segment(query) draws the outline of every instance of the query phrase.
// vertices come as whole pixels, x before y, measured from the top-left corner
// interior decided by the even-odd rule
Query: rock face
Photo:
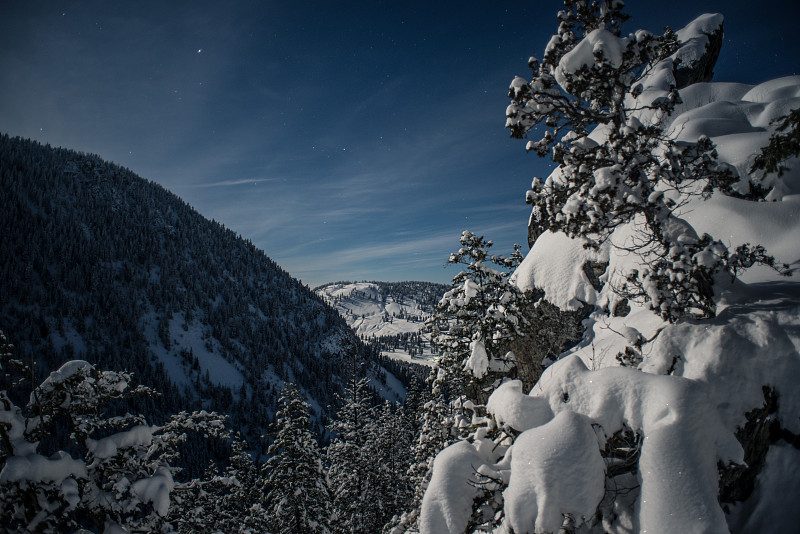
[[[695,59],[683,59],[675,65],[673,72],[678,90],[695,83],[706,82],[710,82],[713,77],[713,69],[719,56],[722,45],[723,37],[723,26],[720,19],[719,25],[710,33],[701,32],[707,37],[707,41],[704,52],[700,56]]]

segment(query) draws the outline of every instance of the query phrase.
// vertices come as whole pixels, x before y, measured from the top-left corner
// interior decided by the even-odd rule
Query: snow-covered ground
[[[158,321],[154,311],[145,315],[143,319],[143,332],[149,341],[151,353],[157,357],[172,380],[177,384],[190,385],[197,376],[207,375],[213,384],[230,386],[236,392],[243,382],[243,376],[237,367],[222,356],[220,343],[210,336],[202,324],[195,321],[187,322],[182,311],[173,315],[169,322],[170,348],[165,347],[157,335]],[[193,367],[194,358],[197,362],[197,367]]]
[[[401,297],[391,290],[391,285],[380,282],[337,282],[317,288],[317,293],[339,312],[360,337],[365,340],[378,340],[383,337],[390,337],[420,333],[432,310],[431,298],[415,297],[407,294]],[[421,333],[420,352],[406,350],[402,347],[383,349],[382,354],[390,358],[431,365],[437,355],[431,350],[429,334]]]

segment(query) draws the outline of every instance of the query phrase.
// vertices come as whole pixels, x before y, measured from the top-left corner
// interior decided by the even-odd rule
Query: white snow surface
[[[671,326],[643,307],[634,306],[626,317],[610,317],[598,312],[588,319],[585,340],[547,369],[528,396],[523,394],[521,381],[505,381],[491,396],[486,407],[497,423],[522,432],[510,450],[509,485],[504,494],[507,526],[521,533],[520,526],[537,520],[537,532],[552,528],[555,515],[539,517],[542,495],[547,494],[549,515],[554,508],[579,520],[578,509],[567,497],[589,498],[588,485],[598,483],[584,472],[594,461],[588,450],[599,451],[605,438],[626,427],[644,436],[639,462],[640,492],[632,511],[633,532],[761,532],[768,525],[790,528],[797,518],[791,503],[800,502],[800,490],[796,483],[800,457],[796,449],[779,444],[768,452],[767,465],[757,479],[755,492],[747,502],[738,504],[727,519],[717,501],[718,463],[742,463],[744,454],[733,433],[745,423],[745,414],[764,405],[762,386],[774,387],[779,399],[776,417],[782,427],[794,433],[800,432],[800,290],[798,282],[729,285],[722,298],[717,318],[706,320],[688,320]],[[471,495],[451,477],[475,476],[450,466],[450,474],[438,473],[436,480],[448,479],[449,487],[437,486],[436,514],[456,509],[455,503]],[[532,447],[528,432],[542,442],[552,438],[553,427],[567,433],[583,445],[563,448],[543,445],[534,453],[543,457],[523,461],[518,458],[519,449]],[[617,367],[616,354],[638,342],[645,359],[638,369]],[[551,425],[565,411],[582,415],[597,427],[598,435],[584,436],[579,424]],[[490,463],[493,459],[482,455],[479,460],[470,458],[471,465],[483,463],[502,473],[504,468]]]
[[[514,281],[521,290],[525,291],[536,288],[543,290],[548,301],[564,310],[574,310],[580,308],[582,302],[593,304],[598,302],[599,294],[591,284],[583,269],[584,262],[602,260],[596,253],[583,247],[581,241],[569,238],[566,234],[546,231],[538,237],[530,251],[512,276]]]
[[[175,485],[170,470],[162,466],[157,468],[155,473],[150,477],[135,481],[131,486],[132,492],[143,502],[148,502],[152,504],[154,509],[161,517],[165,517],[169,511],[170,499],[170,493],[174,488]]]
[[[492,414],[499,425],[506,425],[519,432],[546,424],[555,416],[548,403],[542,399],[522,394],[522,382],[518,380],[511,380],[503,383],[493,392],[487,403],[487,411]]]
[[[592,516],[604,495],[605,465],[599,453],[606,439],[620,430],[631,429],[643,436],[639,461],[640,493],[633,520],[639,532],[657,533],[690,532],[728,533],[725,515],[717,502],[717,464],[742,463],[744,454],[731,429],[726,427],[702,382],[674,376],[656,375],[629,368],[610,367],[591,372],[578,355],[571,355],[550,365],[529,395],[524,395],[517,380],[504,384],[489,398],[488,409],[495,419],[522,432],[503,459],[511,466],[492,465],[493,458],[481,453],[485,448],[461,442],[446,449],[436,459],[432,479],[423,504],[421,533],[452,532],[460,528],[465,506],[471,502],[475,489],[469,484],[478,467],[486,463],[489,470],[506,473],[510,483],[504,492],[505,509],[504,532],[526,532],[535,523],[535,532],[556,531],[561,524],[563,514],[571,514],[578,525]]]
[[[327,285],[317,290],[318,294],[340,313],[359,337],[366,340],[383,336],[394,336],[399,334],[420,332],[430,313],[414,299],[405,299],[401,302],[397,302],[390,296],[384,294],[379,285],[371,282],[342,282]],[[424,349],[422,354],[413,356],[402,350],[383,351],[382,355],[426,365],[433,365],[435,356],[430,346],[429,334],[423,334]]]
[[[223,357],[221,347],[218,341],[210,336],[209,332],[204,331],[204,326],[198,321],[187,322],[184,312],[175,313],[169,323],[170,348],[168,349],[163,345],[157,334],[157,320],[155,312],[151,311],[143,317],[145,335],[150,341],[150,352],[162,362],[167,373],[175,383],[185,385],[192,385],[194,381],[192,377],[189,363],[180,356],[181,351],[191,351],[192,355],[197,358],[202,374],[208,373],[210,379],[214,384],[232,387],[236,392],[245,379],[236,365]]]
[[[563,514],[571,514],[579,525],[586,518],[591,518],[604,494],[604,479],[605,465],[600,455],[597,441],[589,418],[570,411],[563,411],[546,424],[528,430],[519,435],[514,444],[511,460],[511,474],[508,488],[503,492],[506,518],[504,525],[506,531],[518,533],[529,532],[530,525],[535,525],[535,532],[558,532],[563,522]]]
[[[483,341],[478,339],[479,340],[473,340],[470,345],[470,356],[465,363],[464,368],[467,371],[477,378],[483,378],[489,370],[489,359]]]
[[[0,483],[25,481],[48,482],[60,484],[70,477],[88,479],[88,473],[85,465],[82,461],[74,459],[67,453],[63,451],[59,451],[49,458],[36,453],[24,455],[17,455],[8,457],[0,474]]]
[[[555,77],[560,86],[566,89],[567,83],[567,75],[573,74],[584,66],[591,67],[597,62],[595,54],[600,52],[608,63],[615,68],[622,64],[622,56],[628,43],[628,37],[618,37],[606,29],[596,29],[591,32],[576,46],[562,57],[555,71]]]
[[[465,530],[471,510],[472,501],[477,492],[476,488],[468,482],[475,479],[475,474],[478,468],[485,463],[474,446],[466,441],[460,441],[442,451],[435,459],[431,481],[424,496],[419,521],[420,532],[434,534],[461,534]]]
[[[87,439],[86,445],[88,450],[93,453],[96,458],[105,459],[115,456],[120,449],[138,446],[148,446],[152,443],[153,432],[158,428],[147,425],[136,425],[128,430],[115,433],[99,440]]]
[[[91,364],[83,360],[72,360],[63,364],[58,370],[51,372],[48,376],[37,388],[37,392],[48,392],[53,390],[57,385],[61,384],[82,371],[87,371],[93,368]],[[35,401],[32,392],[31,402]]]
[[[684,103],[678,106],[669,130],[676,139],[696,141],[700,135],[708,135],[716,145],[720,160],[733,166],[743,178],[741,189],[746,190],[745,182],[756,154],[767,144],[772,130],[771,121],[800,106],[800,76],[790,76],[754,86],[728,83],[702,83],[693,85],[681,91]],[[795,269],[800,268],[800,165],[795,164],[783,177],[767,176],[763,183],[773,189],[766,202],[757,202],[716,194],[706,201],[694,197],[679,214],[700,235],[708,233],[724,242],[731,248],[747,243],[763,245],[779,262],[791,264]],[[619,278],[630,269],[640,267],[635,255],[625,253],[611,245],[630,238],[633,233],[629,224],[619,228],[598,253],[585,249],[581,240],[569,238],[562,234],[543,233],[536,241],[514,275],[517,285],[524,290],[534,287],[544,290],[546,300],[565,310],[575,310],[582,303],[605,305],[612,299],[610,285],[619,285]],[[605,289],[600,294],[592,287],[581,267],[587,260],[612,262]],[[777,281],[783,279],[769,267],[757,266],[741,274],[740,279],[746,282]],[[549,179],[558,180],[559,173],[557,169]],[[603,135],[595,132],[592,137]]]

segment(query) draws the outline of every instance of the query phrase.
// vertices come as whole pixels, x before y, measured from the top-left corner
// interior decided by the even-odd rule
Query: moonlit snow
[[[471,483],[479,472],[494,472],[508,484],[503,494],[505,516],[499,532],[529,533],[558,532],[565,517],[588,525],[603,498],[607,464],[600,454],[607,440],[616,432],[631,431],[642,437],[635,483],[639,488],[616,503],[614,532],[674,533],[679,532],[736,533],[768,531],[776,526],[795,527],[796,503],[800,501],[800,453],[790,445],[772,445],[751,497],[724,510],[718,500],[719,466],[743,464],[743,450],[734,433],[745,424],[747,413],[764,405],[765,388],[773,388],[779,398],[776,417],[782,428],[797,435],[800,431],[800,288],[766,267],[753,268],[734,283],[721,279],[716,282],[717,317],[707,320],[687,320],[670,325],[639,303],[630,302],[630,313],[617,317],[609,313],[621,299],[614,292],[631,268],[642,268],[642,259],[620,248],[632,237],[635,222],[619,227],[598,251],[585,248],[583,241],[547,231],[540,235],[513,277],[520,289],[542,289],[545,299],[564,310],[575,310],[586,304],[594,305],[583,340],[552,364],[529,393],[519,381],[507,381],[494,391],[486,406],[494,424],[520,433],[511,447],[487,450],[481,442],[459,442],[438,455],[422,511],[421,533],[461,532],[469,515],[468,506],[477,491]],[[705,134],[716,144],[720,158],[744,178],[734,189],[746,194],[754,157],[768,142],[776,119],[800,106],[800,76],[790,76],[754,86],[730,83],[698,83],[681,90],[682,103],[666,121],[667,132],[676,139],[692,141]],[[744,243],[761,244],[779,261],[797,268],[800,257],[800,168],[790,160],[790,170],[782,178],[755,176],[768,191],[766,202],[716,195],[705,201],[696,197],[683,207],[671,231],[690,240],[707,232],[723,240],[731,249]],[[637,34],[619,38],[597,29],[562,59],[555,77],[562,86],[567,83],[566,75],[594,62],[599,51],[612,64],[618,61],[626,39],[637,39]],[[677,33],[686,44],[674,57],[693,61],[706,46],[707,36],[723,22],[720,15],[703,15]],[[674,79],[665,62],[643,82],[642,103],[662,97]],[[587,262],[609,262],[600,290],[592,284],[582,266]],[[638,347],[643,359],[637,368],[621,368],[616,356],[628,347]],[[596,178],[596,187],[612,187],[615,179],[612,167]],[[484,369],[475,347],[469,364],[478,375]],[[631,118],[645,124],[657,119],[650,110]],[[585,142],[601,141],[606,132],[597,128]],[[512,82],[512,90],[527,83],[519,77]],[[556,170],[542,187],[561,178]],[[693,260],[703,263],[707,250]]]

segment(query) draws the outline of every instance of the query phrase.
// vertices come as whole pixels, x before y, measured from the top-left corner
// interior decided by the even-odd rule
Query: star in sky
[[[169,188],[209,218],[219,220],[255,243],[292,274],[312,286],[333,280],[360,279],[449,281],[455,272],[442,268],[466,228],[494,240],[497,253],[510,252],[514,243],[526,243],[529,211],[523,199],[533,177],[548,175],[553,163],[524,152],[524,144],[510,139],[504,127],[508,84],[515,75],[526,76],[528,56],[540,55],[557,26],[556,13],[563,5],[560,0],[495,5],[470,0],[457,6],[433,2],[323,2],[281,3],[196,1],[116,3],[89,0],[58,10],[39,2],[0,2],[0,127],[4,132],[101,155]],[[678,29],[703,12],[723,12],[726,36],[714,79],[750,83],[797,73],[800,40],[783,38],[794,33],[800,10],[797,4],[767,0],[755,4],[741,0],[650,2],[630,0],[626,9],[632,16],[624,28],[660,31],[666,24]]]

